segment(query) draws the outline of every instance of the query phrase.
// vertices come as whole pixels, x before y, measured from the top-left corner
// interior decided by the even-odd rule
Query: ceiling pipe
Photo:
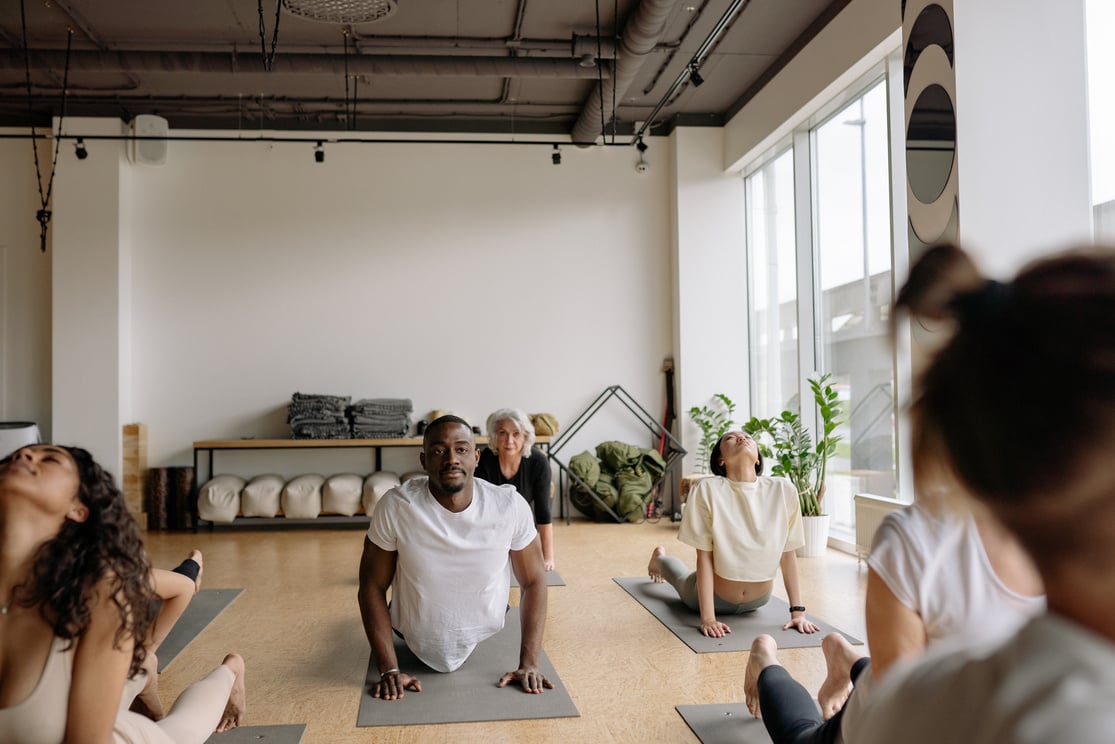
[[[200,72],[212,74],[315,74],[343,76],[347,68],[344,55],[331,54],[281,55],[275,58],[271,73],[253,65],[244,65],[243,55],[224,53],[166,53],[150,51],[73,51],[70,56],[70,71],[84,72],[163,73]],[[520,57],[387,55],[380,56],[350,55],[346,61],[349,75],[424,76],[563,78],[596,79],[598,69],[581,67],[576,59]],[[64,69],[66,52],[50,50],[30,50],[32,70]],[[0,51],[0,70],[23,71],[25,62],[22,49]]]
[[[604,115],[601,102],[621,101],[641,69],[645,59],[655,48],[660,41],[669,18],[679,4],[679,0],[643,0],[634,11],[623,29],[618,52],[611,77],[599,82],[593,88],[571,133],[572,141],[582,148],[591,145],[601,133],[601,124]],[[585,68],[594,71],[598,68]]]

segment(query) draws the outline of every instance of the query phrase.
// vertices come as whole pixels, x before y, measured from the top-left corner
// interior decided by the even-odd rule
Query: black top
[[[510,484],[515,487],[532,507],[537,525],[552,524],[551,509],[551,472],[547,456],[533,447],[529,456],[522,458],[518,472],[510,479],[504,477],[500,467],[498,455],[487,447],[482,450],[474,475],[496,485]]]

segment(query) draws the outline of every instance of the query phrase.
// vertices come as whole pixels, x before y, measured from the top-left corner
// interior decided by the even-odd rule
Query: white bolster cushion
[[[244,517],[275,517],[280,511],[280,497],[284,484],[284,480],[281,476],[274,474],[254,476],[243,488],[241,496],[241,512]]]
[[[364,480],[362,502],[365,513],[370,517],[374,512],[375,506],[385,493],[391,489],[400,485],[401,481],[396,473],[388,471],[380,471],[370,475]]]
[[[329,514],[339,514],[347,516],[353,516],[360,510],[363,480],[361,476],[354,474],[341,474],[332,476],[325,481],[322,491],[322,513]]]
[[[218,475],[206,482],[199,491],[198,498],[198,514],[202,519],[213,522],[231,522],[240,514],[241,502],[241,492],[245,484],[244,478],[234,475]]]
[[[305,474],[297,477],[289,481],[282,490],[280,504],[285,517],[293,519],[301,519],[316,518],[321,513],[322,503],[322,486],[325,480],[324,476],[317,474]]]

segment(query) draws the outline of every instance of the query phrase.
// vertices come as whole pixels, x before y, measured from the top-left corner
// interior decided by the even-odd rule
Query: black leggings
[[[762,719],[774,744],[833,744],[840,740],[840,724],[844,707],[827,721],[823,720],[816,704],[806,689],[789,675],[783,666],[773,665],[762,670],[757,681]],[[853,684],[869,663],[869,657],[856,660],[850,672],[850,677]]]

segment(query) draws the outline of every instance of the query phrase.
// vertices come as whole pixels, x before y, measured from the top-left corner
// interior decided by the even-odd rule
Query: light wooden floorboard
[[[155,566],[172,567],[194,546],[204,551],[204,587],[244,587],[245,593],[196,639],[161,676],[161,694],[166,705],[187,685],[216,665],[227,651],[236,650],[246,658],[249,705],[245,724],[306,723],[305,744],[343,744],[349,742],[586,742],[697,742],[673,705],[742,701],[745,653],[694,654],[612,581],[612,577],[645,575],[647,559],[657,543],[694,566],[695,552],[676,541],[677,525],[662,519],[659,523],[607,525],[576,519],[554,524],[557,568],[568,586],[550,588],[545,648],[581,714],[581,718],[357,729],[358,696],[369,655],[356,604],[357,568],[364,538],[361,529],[248,530],[190,533],[148,533],[147,546]],[[863,614],[866,571],[852,556],[830,550],[824,558],[799,559],[806,605],[829,622],[861,638],[865,636]],[[780,657],[790,672],[815,693],[825,674],[821,649],[786,650]],[[784,588],[777,582],[775,593],[785,599]]]

